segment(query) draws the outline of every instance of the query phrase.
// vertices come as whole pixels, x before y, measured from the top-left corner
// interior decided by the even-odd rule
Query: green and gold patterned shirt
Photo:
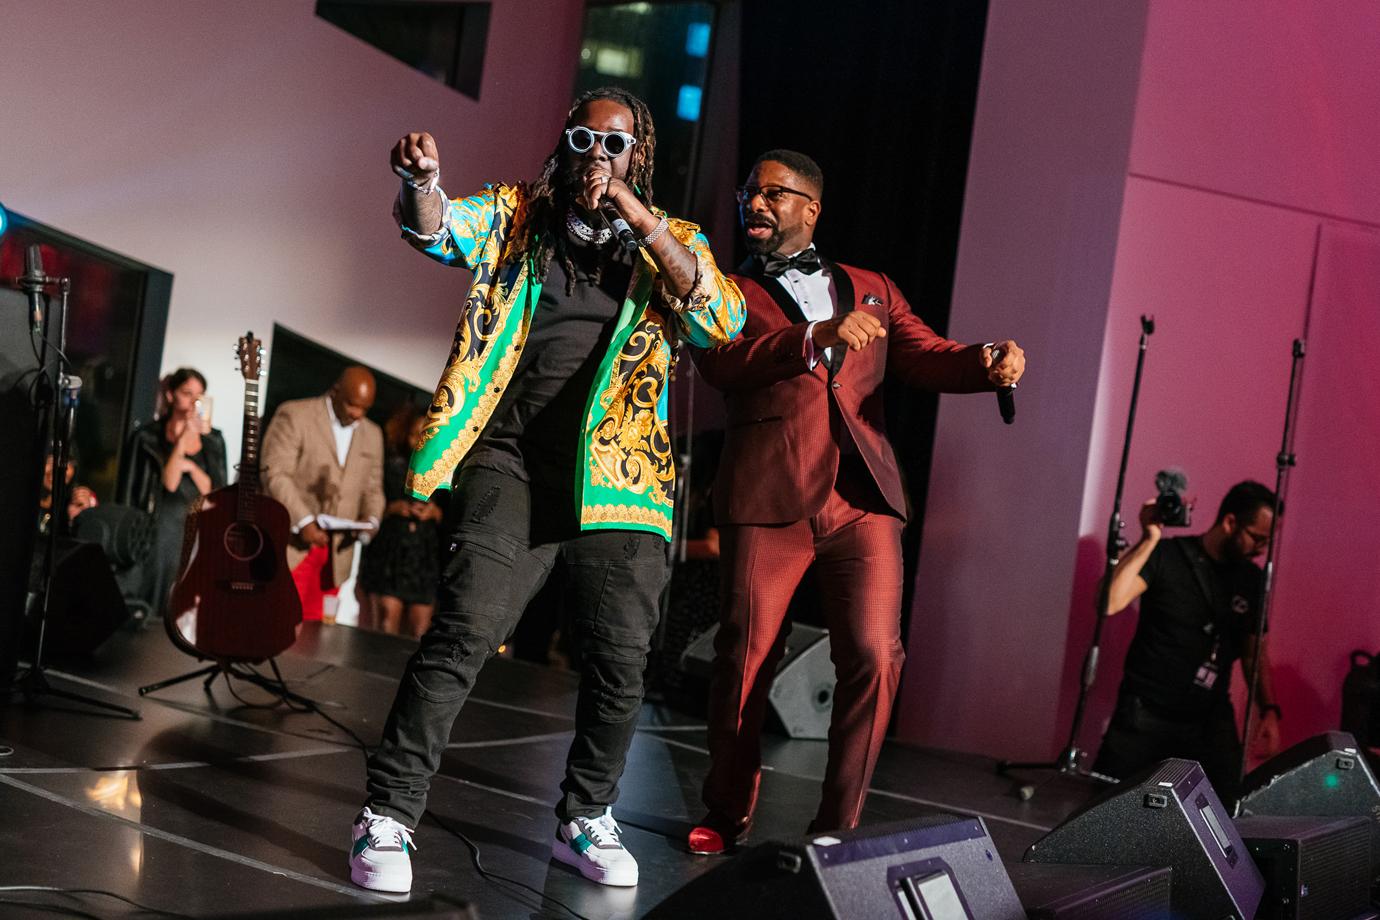
[[[675,339],[683,338],[695,347],[712,347],[734,339],[746,319],[743,296],[735,284],[718,270],[703,233],[693,224],[671,218],[668,230],[696,256],[697,278],[684,300],[669,294],[649,253],[637,261],[612,338],[588,398],[575,482],[581,529],[641,530],[671,537],[675,469],[667,416],[668,388]],[[425,501],[435,490],[449,488],[455,469],[479,437],[514,374],[540,295],[542,279],[533,277],[530,257],[513,258],[506,250],[523,203],[524,187],[498,184],[466,198],[450,200],[441,236],[433,243],[404,231],[404,239],[436,260],[473,270],[473,278],[460,316],[452,349],[410,463],[406,488],[415,497]]]

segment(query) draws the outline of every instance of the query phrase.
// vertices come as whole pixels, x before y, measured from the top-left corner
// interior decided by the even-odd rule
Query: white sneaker
[[[415,849],[410,831],[394,818],[372,813],[366,806],[355,821],[352,828],[352,848],[349,860],[351,881],[367,889],[389,892],[405,893],[410,890],[413,876],[409,853]]]
[[[552,856],[559,861],[575,868],[586,878],[604,885],[625,887],[636,886],[638,882],[638,866],[636,860],[620,841],[621,830],[611,814],[611,808],[606,808],[605,813],[597,818],[576,817],[573,821],[558,825],[552,848]]]

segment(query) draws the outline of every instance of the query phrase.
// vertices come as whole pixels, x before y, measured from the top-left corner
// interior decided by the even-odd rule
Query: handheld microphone
[[[627,221],[621,216],[612,204],[603,201],[597,210],[627,250],[632,251],[639,249],[639,244],[636,237]]]
[[[999,412],[1004,423],[1009,425],[1014,423],[1015,413],[1014,392],[1016,385],[1012,384],[1007,386],[1000,386],[996,390]],[[994,365],[1000,361],[1004,353],[1000,347],[993,347],[991,351],[991,357]]]
[[[44,288],[50,281],[44,273],[40,245],[32,244],[27,247],[25,255],[25,271],[17,280],[18,288],[27,295],[30,307],[31,328],[34,335],[40,332],[43,320],[43,298]]]

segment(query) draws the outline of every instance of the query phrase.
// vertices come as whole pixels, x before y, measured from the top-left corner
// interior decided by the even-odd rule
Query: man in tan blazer
[[[375,533],[385,505],[382,478],[384,445],[381,427],[364,417],[375,401],[375,379],[368,369],[356,366],[345,369],[327,395],[285,402],[276,410],[264,438],[262,454],[266,492],[287,507],[294,531],[286,554],[303,601],[304,619],[321,619],[324,597],[333,597],[350,575],[355,545]],[[331,530],[318,515],[371,524],[363,530]]]

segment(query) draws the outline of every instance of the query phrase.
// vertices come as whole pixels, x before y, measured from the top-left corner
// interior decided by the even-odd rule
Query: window
[[[475,99],[479,97],[491,2],[432,2],[425,0],[317,0],[317,15],[402,62]]]
[[[715,4],[708,2],[591,2],[586,12],[575,94],[606,85],[618,85],[641,97],[651,110],[657,134],[654,192],[657,204],[680,216],[686,216],[691,192],[712,43]]]

